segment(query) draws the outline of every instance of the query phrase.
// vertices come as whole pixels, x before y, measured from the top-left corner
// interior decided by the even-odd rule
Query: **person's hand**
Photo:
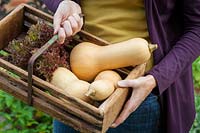
[[[66,37],[69,37],[75,34],[80,31],[83,25],[83,18],[81,18],[79,14],[81,14],[81,10],[80,6],[76,3],[70,0],[65,0],[60,3],[56,12],[54,16],[54,23],[53,21],[54,27],[54,34],[58,34],[59,40],[58,38],[58,43],[62,44],[63,43],[64,43]]]
[[[122,111],[118,117],[115,121],[111,126],[113,128],[117,127],[119,125],[125,121],[131,113],[135,111],[139,106],[156,86],[156,82],[153,76],[151,75],[147,75],[147,76],[136,78],[138,79],[130,80],[122,80],[118,82],[118,86],[120,87],[124,87],[126,88],[131,87],[132,89],[132,94],[128,101],[126,103]]]

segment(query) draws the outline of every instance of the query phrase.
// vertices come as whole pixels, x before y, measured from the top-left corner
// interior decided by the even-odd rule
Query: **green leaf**
[[[8,56],[9,54],[9,53],[3,50],[0,50],[0,55],[4,56]]]
[[[3,132],[5,133],[18,133],[20,132],[16,129],[10,129],[12,130],[7,130]]]
[[[27,126],[30,126],[40,124],[36,121],[31,121],[27,123]]]
[[[24,119],[20,118],[19,121],[19,125],[23,127],[26,126],[26,123]]]
[[[14,100],[13,97],[7,96],[6,98],[6,102],[5,100],[7,107],[10,107],[12,104]]]
[[[200,57],[198,58],[193,62],[192,67],[193,73],[194,85],[196,88],[200,88]]]
[[[12,120],[11,116],[8,114],[4,114],[3,117],[10,121]]]

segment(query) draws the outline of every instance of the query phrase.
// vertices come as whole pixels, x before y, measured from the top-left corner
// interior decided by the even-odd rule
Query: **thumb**
[[[121,87],[132,87],[132,86],[134,83],[133,84],[134,80],[120,80],[122,81],[118,81],[118,86]]]

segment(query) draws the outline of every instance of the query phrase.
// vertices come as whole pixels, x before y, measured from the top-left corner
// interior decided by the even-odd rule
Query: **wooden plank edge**
[[[98,108],[104,112],[103,130],[101,131],[105,132],[110,126],[114,121],[120,112],[123,107],[123,105],[125,102],[128,95],[129,89],[122,88],[118,88],[103,104]],[[145,67],[146,67],[146,63],[139,65],[134,68],[133,69],[126,78],[127,79],[134,79],[139,77],[143,75],[144,75]]]
[[[25,8],[25,12],[27,12],[34,15],[47,21],[53,23],[53,16],[50,15],[46,13],[31,6],[26,4],[23,4],[23,5]]]
[[[54,117],[64,123],[70,126],[79,131],[84,132],[89,132],[93,133],[97,132],[101,132],[101,128],[96,127],[89,123],[85,122],[78,118],[70,114],[65,111],[61,110],[58,108],[52,105],[37,97],[33,96],[33,107],[34,107],[48,114],[53,117]],[[12,95],[26,103],[27,103],[27,93],[23,90],[19,89],[14,83],[12,86],[12,83],[8,82],[4,77],[0,76],[0,89],[1,89],[6,92]]]
[[[61,99],[59,99],[55,97],[44,92],[36,87],[33,87],[33,95],[38,97],[51,104],[63,110],[64,111],[66,111],[86,121],[87,122],[99,127],[101,127],[103,122],[103,119],[98,119],[98,118],[87,113],[83,111],[78,108],[72,106],[67,103]],[[0,71],[0,75],[4,77],[6,79],[11,83],[16,86],[20,86],[20,89],[22,89],[27,92],[28,92],[28,84],[25,82],[19,79],[15,78],[11,76],[7,73],[2,71]]]
[[[22,6],[17,7],[14,11],[10,13],[0,21],[0,34],[1,32],[0,39],[0,49],[4,48],[9,41],[13,38],[14,38],[22,31],[21,28],[23,25],[23,13],[24,11]],[[16,32],[13,32],[14,31]]]
[[[24,9],[24,5],[20,5],[18,6],[11,12],[1,20],[0,19],[0,24],[3,23],[4,23],[8,20],[7,19],[16,14],[16,12],[19,12]]]
[[[45,81],[35,76],[33,76],[33,83],[42,88],[45,90],[49,91],[51,94],[58,98],[61,97],[68,101],[69,101],[74,104],[71,104],[71,106],[75,106],[80,109],[99,118],[103,118],[103,116],[102,112],[99,111],[99,109],[79,99],[75,97],[73,97],[68,94],[67,94],[61,89],[57,87],[56,87],[48,82]],[[28,72],[27,72],[20,68],[0,58],[0,67],[2,67],[7,70],[10,71],[27,80]]]
[[[109,45],[112,44],[106,41],[91,34],[83,30],[81,30],[78,34],[82,37],[84,38],[82,39],[86,39],[83,41],[87,41],[103,46]]]

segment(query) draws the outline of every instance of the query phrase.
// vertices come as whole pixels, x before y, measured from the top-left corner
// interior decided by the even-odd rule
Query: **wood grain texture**
[[[93,125],[82,120],[78,117],[76,117],[73,115],[47,102],[42,99],[35,96],[33,96],[33,107],[34,107],[44,112],[61,121],[68,124],[70,126],[71,126],[77,130],[83,132],[100,132],[101,128],[99,128]],[[0,76],[0,85],[1,89],[21,100],[26,103],[27,103],[27,92],[19,88],[23,87],[22,85],[15,82],[10,81],[4,77],[2,76]]]
[[[79,117],[87,122],[96,126],[101,127],[102,125],[102,120],[104,119],[99,119],[99,118],[89,114],[88,113],[83,111],[76,107],[69,105],[66,100],[64,101],[61,99],[55,97],[51,95],[46,92],[45,92],[34,86],[33,87],[33,91],[34,89],[33,95],[38,97],[47,102],[69,113],[76,116],[77,117]],[[20,86],[19,90],[20,89],[24,90],[27,94],[28,90],[28,84],[20,79],[15,78],[11,76],[6,72],[0,71],[0,75],[2,75],[5,79],[9,80],[10,84],[12,82],[13,86],[15,84],[21,85]]]
[[[103,118],[103,114],[95,107],[75,97],[73,97],[64,92],[63,90],[57,87],[56,87],[48,82],[45,81],[35,76],[33,76],[33,84],[34,84],[42,88],[47,91],[48,91],[54,96],[58,98],[60,97],[66,99],[64,100],[69,101],[69,106],[73,106],[75,107],[99,118]],[[4,59],[0,59],[0,66],[18,75],[23,79],[27,80],[28,72],[27,72],[20,68],[15,66],[8,62],[3,60]]]
[[[81,132],[106,132],[106,131],[115,119],[121,110],[126,99],[128,94],[128,89],[119,88],[106,100],[101,104],[98,108],[83,101],[77,98],[71,96],[67,94],[61,89],[33,75],[33,106],[38,109],[46,113],[68,125]],[[20,35],[23,29],[23,25],[26,21],[30,24],[35,24],[38,19],[42,19],[51,23],[53,22],[53,17],[28,5],[23,4],[18,7],[10,14],[1,21],[0,22],[0,49],[6,46],[10,40]],[[0,89],[5,91],[27,103],[27,89],[28,91],[27,82],[28,72],[0,58],[0,67],[4,68],[9,71],[14,73],[21,78],[14,78],[4,72],[0,70]],[[78,34],[80,38],[78,38],[77,42],[84,41],[95,43],[99,45],[108,45],[111,44],[93,35],[82,30]],[[135,78],[139,76],[143,75],[143,71],[144,65],[140,65],[133,69],[127,78]],[[124,76],[125,76],[131,71],[125,68],[124,68],[116,70]],[[29,16],[29,13],[33,16]],[[31,17],[34,16],[37,16],[33,18]],[[76,40],[76,38],[73,39]]]
[[[114,121],[117,117],[121,110],[127,98],[129,90],[128,88],[117,88],[115,92],[99,107],[100,111],[101,109],[103,113],[104,111],[104,115],[103,128],[102,132],[106,132],[110,126]],[[129,74],[126,78],[127,79],[134,79],[140,76],[144,75],[145,68],[146,64],[142,64],[135,67]]]
[[[23,20],[23,12],[24,14],[23,6],[20,6],[16,8],[15,11],[6,16],[5,18],[0,21],[0,49],[4,48],[9,42],[10,41],[15,38],[22,32]]]

